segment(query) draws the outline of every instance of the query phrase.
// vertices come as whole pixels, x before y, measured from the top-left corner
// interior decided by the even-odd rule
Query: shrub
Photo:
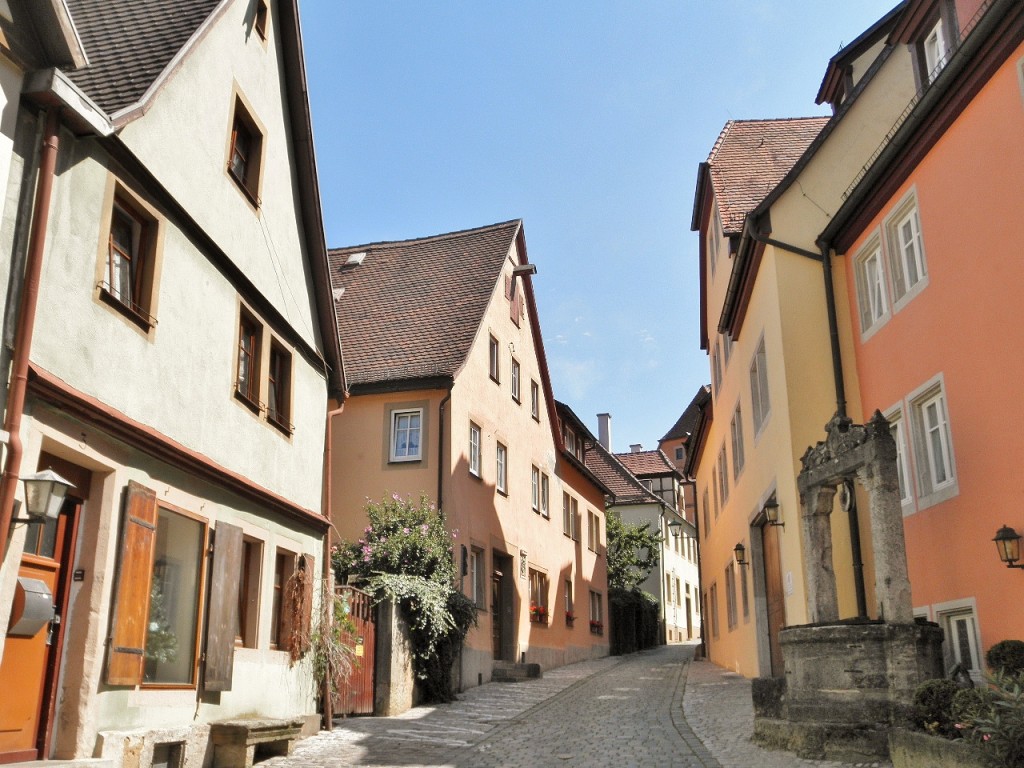
[[[476,611],[470,600],[455,586],[456,571],[451,542],[458,537],[458,530],[448,532],[443,515],[424,494],[417,503],[394,494],[378,503],[370,502],[366,508],[369,524],[364,530],[364,537],[354,542],[343,542],[332,554],[332,563],[338,576],[357,576],[365,580],[364,586],[378,600],[391,599],[398,605],[409,622],[412,644],[413,670],[427,701],[448,702],[456,698],[451,683],[451,671],[459,649],[470,627],[476,623]]]
[[[1003,640],[990,648],[986,654],[986,661],[990,669],[994,672],[1002,672],[1007,675],[1014,676],[1024,672],[1024,641],[1018,640]]]
[[[1024,673],[1009,675],[999,672],[988,678],[992,687],[985,692],[991,703],[967,722],[958,724],[965,738],[976,745],[994,764],[1006,768],[1024,768]]]
[[[986,715],[991,711],[993,698],[989,688],[968,688],[958,690],[952,699],[951,714],[956,729],[961,730],[976,719]]]
[[[952,714],[952,699],[960,689],[955,682],[949,679],[935,679],[926,681],[916,688],[914,696],[914,719],[916,724],[929,732],[953,738],[956,732]]]

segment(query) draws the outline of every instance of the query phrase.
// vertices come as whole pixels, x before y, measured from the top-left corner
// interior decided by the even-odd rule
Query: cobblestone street
[[[468,690],[454,704],[417,708],[397,718],[352,718],[336,721],[335,730],[300,742],[290,758],[274,758],[260,764],[268,768],[342,768],[348,766],[450,766],[454,768],[544,768],[551,767],[678,768],[850,768],[849,764],[795,759],[791,754],[766,751],[751,744],[752,716],[749,681],[704,662],[692,662],[693,646],[666,646],[625,657],[611,657],[546,671],[542,679],[513,684],[493,683]]]

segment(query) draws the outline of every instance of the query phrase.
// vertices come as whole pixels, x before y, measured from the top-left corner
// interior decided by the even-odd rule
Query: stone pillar
[[[809,623],[835,622],[839,619],[838,600],[832,553],[831,513],[836,488],[829,486],[819,486],[810,489],[801,496],[801,530]]]
[[[874,560],[876,602],[879,618],[891,623],[909,623],[914,620],[906,554],[904,531],[894,444],[890,439],[889,446],[879,440],[878,449],[880,456],[857,469],[857,478],[869,496],[870,526]],[[886,455],[890,446],[893,456]]]

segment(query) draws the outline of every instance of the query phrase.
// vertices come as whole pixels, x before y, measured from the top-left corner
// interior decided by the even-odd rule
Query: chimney
[[[630,453],[640,453],[643,449],[641,444],[630,444]]]
[[[607,451],[611,452],[611,415],[608,413],[602,413],[597,415],[598,421],[599,442]]]

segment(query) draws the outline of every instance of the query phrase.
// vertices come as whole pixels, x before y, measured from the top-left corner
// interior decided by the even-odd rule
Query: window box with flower
[[[565,618],[567,626],[572,627],[576,618],[572,610],[567,610],[565,613]]]
[[[603,622],[595,620],[590,620],[590,629],[592,633],[597,634],[603,634]]]
[[[545,606],[532,603],[530,605],[530,619],[531,623],[547,624],[548,618],[548,612]]]

